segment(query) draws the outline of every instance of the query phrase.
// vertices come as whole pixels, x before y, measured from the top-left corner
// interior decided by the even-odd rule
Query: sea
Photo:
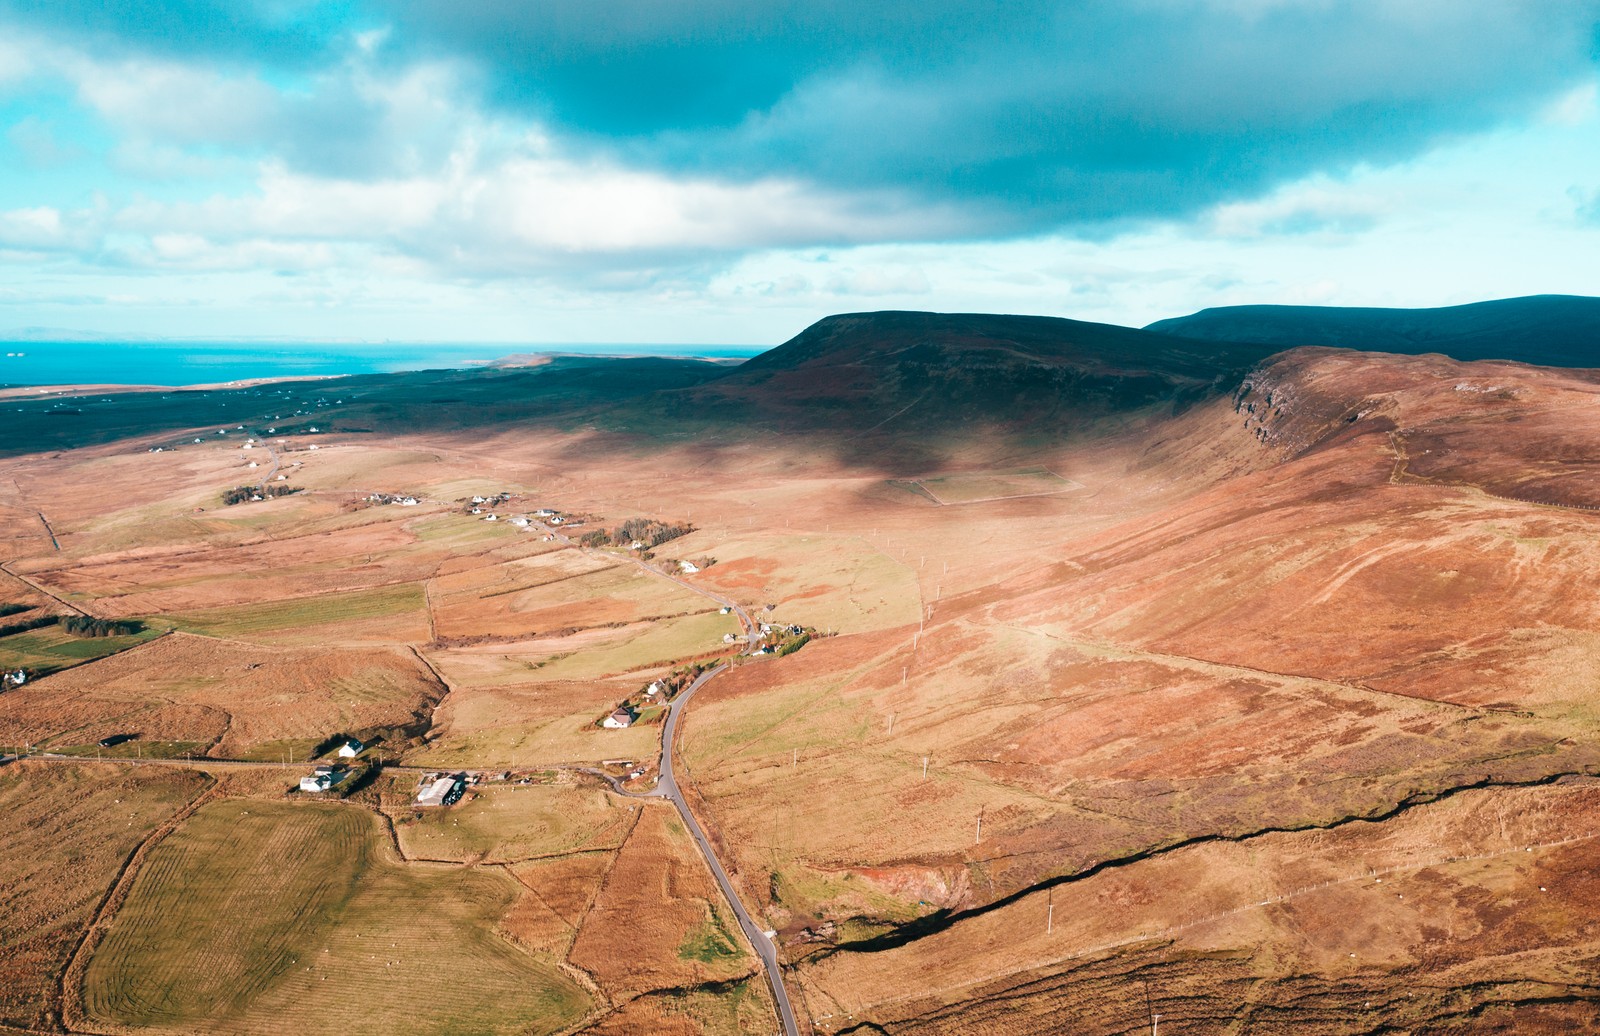
[[[336,343],[144,342],[0,341],[0,385],[114,384],[171,386],[219,383],[251,379],[383,373],[433,369],[460,369],[487,364],[504,357],[544,353],[631,356],[665,356],[715,358],[747,358],[766,350],[763,346],[617,344],[444,344]]]

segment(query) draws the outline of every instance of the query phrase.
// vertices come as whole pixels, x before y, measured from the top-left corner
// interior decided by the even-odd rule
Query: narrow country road
[[[673,761],[677,724],[685,707],[700,688],[730,667],[727,662],[703,673],[667,706],[667,716],[663,732],[658,782],[652,791],[638,794],[625,791],[614,778],[599,771],[587,771],[603,777],[618,793],[634,798],[666,798],[674,804],[734,913],[748,941],[761,960],[785,1036],[799,1036],[799,1029],[783,980],[775,942],[755,922],[743,903],[677,784]],[[760,627],[739,604],[651,566],[641,559],[630,555],[629,559],[646,572],[667,579],[732,611],[745,631],[746,650],[754,654],[761,641]],[[540,523],[533,524],[558,541],[570,546],[576,546],[563,532]]]
[[[675,805],[735,914],[747,939],[762,961],[785,1036],[798,1036],[799,1030],[783,981],[775,941],[753,921],[677,785],[673,763],[676,728],[684,707],[699,688],[729,667],[726,663],[702,674],[669,707],[664,732],[659,778],[656,788],[642,797],[665,797]]]

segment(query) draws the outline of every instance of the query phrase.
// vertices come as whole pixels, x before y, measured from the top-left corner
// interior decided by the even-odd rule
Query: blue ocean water
[[[0,343],[0,385],[110,384],[129,385],[189,385],[261,378],[358,374],[476,366],[508,355],[548,352],[643,356],[692,356],[710,358],[742,358],[756,355],[766,347],[625,344],[599,345],[428,344],[176,342],[81,342],[27,341]]]

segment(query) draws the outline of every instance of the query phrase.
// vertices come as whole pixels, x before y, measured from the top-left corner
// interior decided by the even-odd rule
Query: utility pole
[[[977,821],[977,828],[975,840],[975,844],[981,843],[981,830],[983,815],[982,808],[980,810]]]
[[[925,782],[927,776],[928,758],[929,757],[925,756],[922,759],[922,778]]]
[[[797,768],[797,748],[793,748],[792,752],[791,769]]]
[[[895,718],[895,714],[890,714],[888,719],[887,730],[887,734],[892,735],[892,732]]]
[[[907,678],[908,671],[908,667],[903,667],[902,674],[902,685],[904,686],[906,682]]]
[[[1047,891],[1047,935],[1051,934],[1053,930],[1053,888]]]

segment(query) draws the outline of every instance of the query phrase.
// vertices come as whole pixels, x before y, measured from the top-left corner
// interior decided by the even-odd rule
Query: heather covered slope
[[[687,393],[705,405],[759,424],[781,424],[891,437],[911,433],[934,434],[983,426],[995,433],[1078,432],[1097,421],[1157,411],[1166,413],[1224,390],[1247,367],[1272,351],[1259,346],[1189,340],[1117,326],[1043,317],[911,312],[841,314],[817,322],[788,342]]]
[[[19,736],[77,752],[127,724],[211,722],[154,738],[224,738],[210,754],[305,755],[321,726],[423,726],[393,734],[395,758],[412,765],[527,770],[653,760],[659,725],[604,730],[595,720],[680,661],[726,655],[734,620],[690,588],[717,593],[779,628],[798,623],[817,632],[797,653],[747,658],[703,687],[679,719],[679,779],[757,922],[775,933],[791,995],[817,1032],[921,1034],[1143,1031],[1157,1012],[1172,1033],[1575,1032],[1600,1020],[1596,805],[1600,805],[1600,604],[1588,588],[1600,559],[1600,373],[1311,347],[1262,356],[1069,322],[890,314],[826,321],[746,369],[682,368],[672,385],[644,366],[611,386],[607,367],[418,375],[329,394],[280,450],[302,494],[222,508],[217,497],[248,470],[236,436],[162,436],[3,460],[0,505],[22,520],[7,559],[14,595],[185,630],[5,695],[36,704]],[[679,891],[611,909],[639,889],[622,864],[661,856],[643,819],[628,833],[516,867],[530,894],[499,921],[514,939],[586,973],[608,1002],[589,1031],[732,1032],[764,1011],[714,937],[717,920]],[[399,832],[396,846],[454,868],[478,837],[502,859],[529,788],[518,785]],[[662,546],[656,574],[614,549],[569,545],[503,519],[541,506],[608,528],[633,517],[682,519],[695,530]],[[213,694],[201,712],[172,694],[222,671],[226,686],[271,688],[293,730]],[[578,769],[558,792],[612,822],[633,806]],[[282,681],[334,651],[349,657],[334,681]],[[411,776],[372,792],[402,820]],[[656,905],[643,940],[610,922]],[[378,700],[377,662],[408,678]],[[498,496],[499,520],[470,513],[472,495]],[[728,965],[688,991],[673,976]],[[371,493],[416,495],[414,508],[374,502]],[[635,1000],[639,973],[662,979]]]
[[[1066,497],[1031,524],[1033,565],[989,578],[925,576],[922,623],[838,639],[795,658],[733,674],[690,716],[685,751],[729,850],[803,962],[800,981],[840,1031],[960,1032],[982,1022],[1000,1033],[1047,1032],[1064,1011],[1090,1032],[1124,1032],[1145,1010],[1141,973],[1168,981],[1166,1014],[1222,1024],[1242,1017],[1236,989],[1250,985],[1266,1031],[1365,1032],[1366,1005],[1386,1002],[1406,1032],[1478,1015],[1514,1030],[1549,995],[1586,1005],[1596,990],[1567,984],[1573,963],[1600,947],[1589,917],[1532,909],[1542,884],[1578,893],[1592,832],[1581,808],[1543,809],[1593,792],[1600,607],[1584,588],[1599,561],[1588,459],[1600,433],[1593,374],[1309,348],[1275,357],[1251,371],[1234,392],[1151,427],[1125,473],[1148,488],[1111,526],[1059,534],[1044,517],[1091,503]],[[922,536],[879,513],[911,556],[960,557],[964,541]],[[1476,828],[1440,796],[1479,816],[1539,810],[1541,832]],[[998,501],[962,514],[968,529],[1015,517]],[[1379,881],[1404,881],[1399,897],[1322,891]],[[1492,912],[1528,909],[1515,937]],[[1365,919],[1356,933],[1340,918],[1353,908]]]
[[[1441,353],[1460,360],[1504,359],[1537,365],[1586,368],[1600,366],[1600,297],[1545,295],[1491,301],[1431,309],[1402,309],[1256,305],[1209,308],[1187,316],[1165,319],[1148,325],[1146,330],[1219,342],[1254,343],[1284,349],[1307,344],[1404,354]]]

